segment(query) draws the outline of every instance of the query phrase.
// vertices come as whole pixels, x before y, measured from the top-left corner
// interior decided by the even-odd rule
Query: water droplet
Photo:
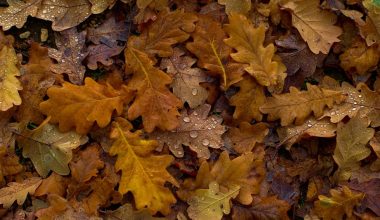
[[[197,95],[198,91],[196,88],[193,88],[191,93],[193,94],[191,95]]]
[[[195,131],[190,131],[190,134],[189,134],[191,138],[195,138],[198,137],[198,133]]]
[[[204,146],[208,146],[209,144],[209,140],[208,139],[204,139],[202,142],[202,143]]]
[[[48,13],[47,12],[47,10],[45,9],[41,12],[44,14]]]
[[[312,125],[310,124],[306,125],[309,127],[312,127]]]
[[[189,117],[184,117],[183,120],[184,122],[189,123],[191,121]]]
[[[355,105],[358,103],[356,102],[352,103]]]
[[[358,95],[359,98],[363,97],[361,96],[363,95]]]
[[[352,108],[353,111],[357,110],[355,109],[357,108]]]
[[[183,152],[182,151],[178,151],[177,154],[177,155],[182,156],[183,154]]]
[[[193,115],[197,116],[199,114],[195,111],[194,110]]]

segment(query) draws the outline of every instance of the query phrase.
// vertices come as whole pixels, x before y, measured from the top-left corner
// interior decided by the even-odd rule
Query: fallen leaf
[[[238,82],[242,79],[244,65],[236,63],[230,62],[230,54],[233,49],[226,45],[223,40],[227,37],[222,27],[222,24],[207,16],[200,16],[196,26],[195,31],[191,34],[193,41],[186,44],[186,48],[198,58],[198,62],[197,63],[199,67],[207,69],[210,74],[220,77],[222,88],[226,90],[229,86]]]
[[[247,220],[254,219],[271,220],[275,219],[282,220],[286,220],[290,218],[287,216],[287,212],[290,208],[290,205],[286,201],[280,200],[275,196],[269,197],[255,197],[251,206],[247,207],[240,206],[236,205],[233,208],[232,220]]]
[[[88,54],[86,59],[87,61],[87,67],[92,70],[94,70],[98,69],[98,64],[96,63],[100,63],[106,66],[111,66],[114,62],[112,58],[113,57],[120,54],[123,50],[124,48],[123,46],[119,46],[115,44],[111,46],[103,44],[98,44],[100,45],[90,45],[88,48]]]
[[[54,172],[52,172],[52,173],[49,177],[42,180],[42,182],[36,190],[34,194],[34,196],[42,196],[46,195],[55,194],[63,197],[66,192],[67,185],[68,181],[65,178]]]
[[[264,48],[265,28],[261,24],[258,28],[254,28],[253,24],[243,15],[232,13],[229,17],[229,24],[225,25],[225,29],[230,37],[224,40],[226,44],[234,48],[237,52],[231,54],[231,56],[235,61],[250,65],[244,69],[255,78],[260,85],[273,87],[275,91],[280,92],[282,89],[286,75],[286,68],[277,55],[275,55],[275,48],[273,44],[269,44]]]
[[[134,101],[128,110],[128,118],[131,120],[135,119],[140,116],[142,116],[144,128],[147,132],[152,132],[157,127],[163,130],[172,130],[178,126],[178,108],[182,107],[182,102],[177,97],[173,95],[167,87],[172,81],[171,77],[157,68],[153,66],[153,62],[146,53],[133,48],[131,48],[129,44],[125,51],[125,55],[127,63],[126,71],[134,73],[127,86],[132,90],[136,90],[137,93]]]
[[[196,152],[199,158],[210,158],[210,152],[208,148],[220,148],[223,144],[221,135],[225,132],[225,128],[222,124],[221,126],[222,118],[215,115],[208,116],[211,106],[206,104],[197,108],[189,115],[185,109],[183,110],[179,119],[179,126],[174,130],[166,132],[158,131],[151,134],[150,137],[157,140],[162,148],[164,144],[168,145],[171,152],[177,157],[184,157],[184,151],[182,144],[190,147],[190,149]]]
[[[364,193],[364,198],[361,202],[361,205],[372,210],[377,216],[380,216],[380,207],[378,203],[378,202],[380,198],[380,179],[376,178],[375,178],[365,182],[360,183],[356,180],[350,182],[348,185],[351,189]]]
[[[356,193],[350,190],[347,186],[343,186],[342,188],[338,189],[331,189],[330,191],[331,197],[327,197],[323,195],[319,195],[318,200],[314,202],[315,207],[314,210],[316,214],[324,219],[341,220],[346,215],[349,220],[353,214],[353,208],[358,205],[360,201],[364,198],[364,193]]]
[[[239,191],[239,187],[235,186],[230,189],[226,192],[221,192],[219,188],[219,184],[215,182],[211,182],[209,185],[209,189],[200,189],[196,190],[195,195],[187,201],[190,206],[187,210],[188,214],[191,219],[208,220],[217,220],[222,219],[224,214],[229,215],[231,207],[230,200],[236,197]]]
[[[41,1],[43,0],[29,0],[25,1],[11,0],[7,0],[7,2],[9,6],[5,8],[1,7],[0,10],[0,25],[4,31],[5,31],[9,30],[12,26],[16,26],[18,28],[22,28],[25,23],[27,20],[28,16],[35,16],[37,13],[38,8],[41,7]]]
[[[366,74],[368,70],[374,69],[377,65],[379,61],[380,57],[379,49],[376,44],[370,47],[367,47],[365,42],[359,38],[352,43],[351,48],[349,48],[342,54],[339,57],[341,61],[340,66],[347,72],[351,72],[356,73],[362,75]]]
[[[252,151],[258,142],[259,143],[263,143],[265,138],[269,131],[266,124],[262,123],[259,123],[251,125],[251,124],[247,122],[243,122],[239,124],[239,127],[234,127],[230,128],[226,134],[226,144],[229,143],[236,152],[240,154],[247,153]]]
[[[82,32],[78,33],[75,27],[61,32],[59,33],[61,34],[56,36],[56,44],[58,49],[49,48],[48,53],[51,58],[55,59],[59,63],[51,65],[51,71],[55,73],[62,74],[64,73],[68,75],[71,82],[79,85],[83,83],[85,68],[82,64],[82,62],[88,54],[85,47],[85,40],[86,32]]]
[[[99,127],[105,127],[110,123],[112,114],[116,109],[117,115],[121,114],[124,108],[124,104],[129,102],[131,92],[123,85],[118,91],[109,84],[105,85],[99,84],[90,78],[86,78],[84,86],[78,86],[67,82],[63,83],[63,87],[52,87],[48,89],[47,94],[50,98],[48,100],[41,103],[40,106],[41,111],[45,114],[51,116],[50,123],[59,123],[60,132],[66,132],[76,127],[76,132],[80,134],[87,134],[95,122],[96,122]]]
[[[318,86],[307,84],[307,91],[301,91],[294,87],[291,87],[289,93],[284,93],[279,95],[273,94],[273,97],[269,97],[264,105],[260,107],[260,111],[265,114],[268,114],[268,120],[273,121],[281,118],[281,126],[287,126],[291,124],[295,121],[295,124],[298,125],[303,124],[307,117],[313,112],[316,118],[322,116],[325,107],[331,108],[334,106],[334,102],[338,104],[344,101],[345,97],[341,92],[322,88],[319,88]]]
[[[280,6],[286,9],[290,10],[292,15],[292,23],[299,32],[302,37],[307,43],[310,49],[313,53],[317,54],[321,52],[324,54],[328,54],[333,43],[341,41],[337,38],[342,34],[342,28],[333,25],[337,21],[336,15],[326,10],[321,10],[319,7],[319,1],[317,0],[304,1],[300,0],[294,1],[288,1]]]
[[[117,0],[88,0],[90,1],[92,5],[91,8],[91,12],[94,14],[99,14],[106,10],[106,9],[111,8],[113,7]]]
[[[104,163],[100,158],[100,154],[99,149],[100,148],[95,145],[91,145],[84,150],[79,153],[79,158],[70,162],[70,168],[72,177],[79,183],[83,183],[88,181],[93,177],[97,176],[98,170],[104,167]]]
[[[292,125],[278,128],[277,130],[278,136],[279,134],[280,141],[279,145],[285,145],[288,150],[290,149],[292,145],[304,138],[311,137],[322,137],[327,138],[336,136],[336,128],[337,130],[336,124],[331,123],[329,119],[326,118],[318,120],[314,118],[310,118],[301,125]]]
[[[25,201],[28,194],[29,194],[33,195],[36,189],[41,183],[42,182],[40,178],[36,177],[32,177],[30,178],[25,180],[21,183],[13,182],[8,183],[8,186],[0,189],[0,204],[2,204],[4,208],[10,208],[15,201],[17,200],[17,205],[22,205]]]
[[[259,107],[265,103],[266,99],[264,88],[260,85],[257,84],[254,80],[249,77],[244,77],[242,81],[235,85],[241,89],[237,93],[230,98],[230,104],[235,107],[235,112],[234,110],[233,118],[239,121],[243,121],[250,122],[254,119],[254,120],[261,121],[263,116],[261,112],[259,111]]]
[[[104,219],[107,220],[118,220],[122,219],[135,220],[140,220],[138,219],[145,220],[158,220],[163,219],[165,218],[157,217],[153,217],[149,214],[148,210],[144,210],[136,211],[134,210],[131,204],[127,203],[115,210],[110,212],[107,212]]]
[[[93,27],[87,28],[87,39],[94,43],[95,44],[102,44],[110,46],[117,43],[119,41],[126,41],[129,35],[129,31],[124,21],[117,21],[115,17],[116,16],[111,16],[100,25],[98,27],[94,28]],[[113,1],[115,0],[110,0]]]
[[[10,175],[14,175],[20,173],[24,169],[22,165],[19,162],[19,158],[15,153],[4,147],[0,147],[0,182],[4,182],[4,177]]]
[[[161,62],[161,68],[165,69],[168,74],[172,75],[173,79],[171,86],[173,89],[173,94],[180,98],[183,102],[187,102],[192,109],[206,102],[208,95],[208,91],[199,84],[208,80],[206,75],[200,68],[192,67],[196,60],[188,56],[183,56],[185,52],[178,48],[174,48],[173,55],[169,58],[164,58]]]
[[[178,185],[177,181],[168,173],[166,169],[173,160],[173,157],[169,155],[152,155],[152,153],[157,146],[157,142],[153,140],[144,140],[139,137],[141,132],[138,131],[134,133],[130,132],[131,124],[124,119],[118,118],[113,124],[113,129],[111,135],[115,140],[109,152],[111,156],[117,156],[117,160],[115,166],[115,170],[121,170],[122,174],[119,186],[119,193],[124,194],[130,192],[133,194],[136,206],[139,210],[146,207],[152,215],[159,211],[164,214],[168,214],[170,211],[170,205],[176,202],[176,200],[169,189],[163,186],[165,182],[169,182],[175,185]]]
[[[89,140],[86,136],[79,135],[74,132],[61,133],[56,126],[54,126],[45,121],[37,128],[31,131],[29,130],[22,135],[18,141],[18,143],[23,149],[23,157],[31,159],[36,170],[41,176],[46,177],[51,170],[61,175],[68,175],[70,171],[68,165],[68,164],[72,158],[72,150],[85,143]]]
[[[352,118],[351,118],[349,122],[345,124],[341,122],[338,124],[337,131],[337,143],[336,147],[334,151],[333,157],[335,161],[339,167],[335,174],[339,181],[343,181],[348,180],[351,176],[351,172],[360,168],[360,161],[369,156],[371,152],[366,146],[369,140],[373,137],[375,132],[373,128],[367,128],[369,123],[367,118],[361,118],[357,116]]]
[[[225,8],[226,14],[236,13],[245,14],[245,15],[250,11],[251,7],[251,1],[249,0],[218,0],[218,3],[222,5],[225,5]]]
[[[11,108],[15,105],[21,105],[22,101],[18,91],[23,89],[19,80],[15,77],[20,75],[19,67],[18,66],[19,62],[14,49],[12,45],[14,40],[12,36],[5,36],[1,30],[0,33],[0,111],[5,111]]]

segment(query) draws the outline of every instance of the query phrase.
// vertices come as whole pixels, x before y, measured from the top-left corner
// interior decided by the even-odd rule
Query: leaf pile
[[[380,69],[380,2],[376,0],[191,0],[0,0],[0,219],[174,219],[214,220],[289,219],[380,219]]]

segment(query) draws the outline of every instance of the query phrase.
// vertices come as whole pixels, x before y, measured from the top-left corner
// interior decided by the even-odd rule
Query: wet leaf
[[[41,179],[37,177],[32,177],[28,179],[26,179],[21,183],[14,182],[8,183],[8,186],[0,189],[0,204],[2,204],[4,208],[9,208],[16,200],[18,205],[22,205],[24,203],[27,196],[29,194],[33,195],[36,189],[41,183]]]

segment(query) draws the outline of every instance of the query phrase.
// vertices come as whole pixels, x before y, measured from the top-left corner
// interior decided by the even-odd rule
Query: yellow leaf
[[[365,146],[373,136],[375,132],[373,128],[367,128],[369,123],[367,118],[361,118],[357,116],[349,120],[349,122],[345,124],[341,122],[338,124],[337,133],[337,142],[336,147],[334,151],[333,157],[335,161],[339,167],[335,174],[339,181],[343,181],[348,180],[351,176],[352,171],[360,169],[360,161],[364,159],[370,155],[371,150]]]
[[[74,132],[61,133],[56,126],[51,125],[46,121],[34,130],[24,132],[17,143],[23,148],[23,156],[31,159],[36,170],[41,176],[46,177],[51,169],[52,170],[61,175],[68,175],[70,171],[68,165],[72,158],[72,150],[85,143],[88,141],[87,136],[82,136]]]
[[[320,88],[318,86],[307,84],[307,91],[301,91],[294,87],[290,87],[290,92],[278,95],[273,94],[273,97],[269,97],[264,105],[259,108],[262,113],[268,114],[268,120],[273,121],[281,118],[281,126],[287,126],[293,123],[294,119],[296,125],[301,125],[312,112],[316,118],[321,117],[326,106],[332,108],[335,103],[339,103],[343,101],[345,97],[341,92]]]
[[[112,156],[117,155],[117,160],[115,165],[115,169],[123,171],[119,185],[119,192],[123,194],[130,192],[133,194],[135,200],[136,208],[139,209],[148,208],[153,215],[158,211],[164,214],[168,214],[170,211],[170,205],[176,202],[176,199],[168,188],[164,187],[164,183],[167,181],[177,186],[176,180],[170,175],[166,169],[173,160],[173,157],[169,155],[152,155],[153,151],[158,145],[156,141],[150,140],[144,140],[139,138],[140,132],[130,133],[131,126],[128,121],[118,118],[113,124],[113,129],[111,136],[116,139],[109,152]]]
[[[364,0],[363,3],[364,7],[368,10],[368,17],[366,20],[366,25],[363,25],[364,28],[363,33],[368,34],[366,37],[366,43],[370,42],[370,44],[368,45],[373,45],[372,44],[380,41],[380,5],[372,0]],[[370,30],[364,30],[366,29],[372,29]],[[363,27],[360,31],[362,32]]]
[[[231,85],[241,80],[242,80],[243,71],[244,65],[230,62],[230,54],[232,49],[222,41],[226,38],[226,35],[221,24],[210,17],[204,16],[200,16],[195,30],[192,34],[193,42],[186,43],[186,48],[195,55],[198,57],[198,66],[209,70],[210,74],[220,76],[222,88],[227,89]]]
[[[246,14],[250,11],[251,7],[251,0],[218,0],[218,3],[222,5],[225,5],[225,10],[227,14],[234,13]]]
[[[0,111],[5,111],[13,107],[13,105],[20,105],[22,101],[20,96],[17,90],[23,90],[19,80],[15,77],[20,75],[20,72],[17,66],[19,62],[14,49],[12,46],[13,38],[6,37],[0,30]]]
[[[263,25],[259,26],[258,28],[254,28],[253,24],[243,15],[232,13],[229,17],[229,24],[225,25],[225,29],[229,36],[231,37],[225,40],[226,44],[234,48],[237,52],[230,55],[236,61],[242,63],[248,64],[250,65],[244,69],[256,79],[258,83],[264,86],[272,86],[276,92],[281,91],[283,86],[286,75],[286,66],[281,62],[279,57],[275,53],[275,48],[273,44],[269,44],[264,48],[265,29]]]
[[[374,45],[370,47],[367,47],[365,42],[361,39],[357,39],[352,43],[351,47],[347,49],[344,53],[339,56],[339,58],[341,61],[340,65],[346,72],[352,71],[360,75],[364,75],[370,70],[376,67],[379,61],[380,57],[380,51],[377,45]]]
[[[30,178],[25,180],[21,183],[14,182],[8,183],[8,186],[0,189],[0,204],[2,204],[4,208],[8,208],[12,206],[13,202],[17,200],[17,204],[21,206],[24,202],[29,192],[32,196],[39,185],[40,185],[42,181],[40,178],[36,177],[32,177]]]
[[[342,188],[338,189],[331,189],[330,191],[331,197],[329,197],[322,195],[317,196],[320,199],[314,202],[315,207],[314,211],[315,211],[317,215],[325,220],[339,220],[344,219],[345,214],[348,220],[353,216],[353,208],[358,205],[359,205],[360,201],[364,198],[364,193],[357,193],[350,190],[347,186],[343,186]]]
[[[239,190],[239,186],[234,186],[230,188],[227,192],[221,192],[219,188],[219,184],[216,182],[211,182],[208,189],[200,189],[196,190],[194,196],[188,200],[189,207],[187,211],[191,219],[200,220],[221,220],[224,214],[229,215],[231,207],[230,200],[238,195]]]
[[[29,0],[25,1],[13,0],[7,0],[9,7],[3,8],[2,6],[0,9],[0,25],[3,29],[4,31],[9,30],[12,26],[16,26],[18,28],[22,28],[22,27],[25,23],[27,20],[28,16],[35,16],[39,6],[40,8],[41,0]]]
[[[164,72],[153,66],[153,61],[149,58],[147,54],[134,48],[129,47],[125,50],[125,54],[127,65],[127,71],[131,71],[133,75],[127,86],[133,90],[137,90],[136,98],[128,110],[128,118],[132,120],[140,116],[142,116],[144,128],[147,132],[152,132],[156,126],[162,130],[172,130],[178,126],[178,121],[177,116],[179,116],[178,108],[182,107],[182,101],[172,94],[167,87],[171,82],[172,80],[170,76]]]
[[[110,123],[112,115],[115,109],[118,116],[123,112],[124,104],[128,102],[130,98],[130,91],[123,85],[120,90],[117,90],[108,84],[106,85],[99,84],[90,78],[85,78],[85,85],[79,86],[67,82],[63,83],[63,87],[52,87],[48,89],[47,93],[50,98],[46,101],[40,103],[40,108],[43,113],[51,117],[50,123],[59,123],[59,128],[63,133],[76,127],[76,132],[80,134],[84,134],[88,133],[94,123],[97,122],[98,126],[102,128],[106,126]]]
[[[331,47],[334,42],[339,42],[338,36],[342,35],[342,29],[337,26],[333,25],[337,19],[335,14],[325,10],[320,9],[319,0],[310,0],[306,1],[302,0],[297,0],[293,1],[287,1],[282,7],[290,10],[292,14],[292,22],[299,32],[302,37],[307,43],[311,51],[316,54],[320,52],[327,55]]]

